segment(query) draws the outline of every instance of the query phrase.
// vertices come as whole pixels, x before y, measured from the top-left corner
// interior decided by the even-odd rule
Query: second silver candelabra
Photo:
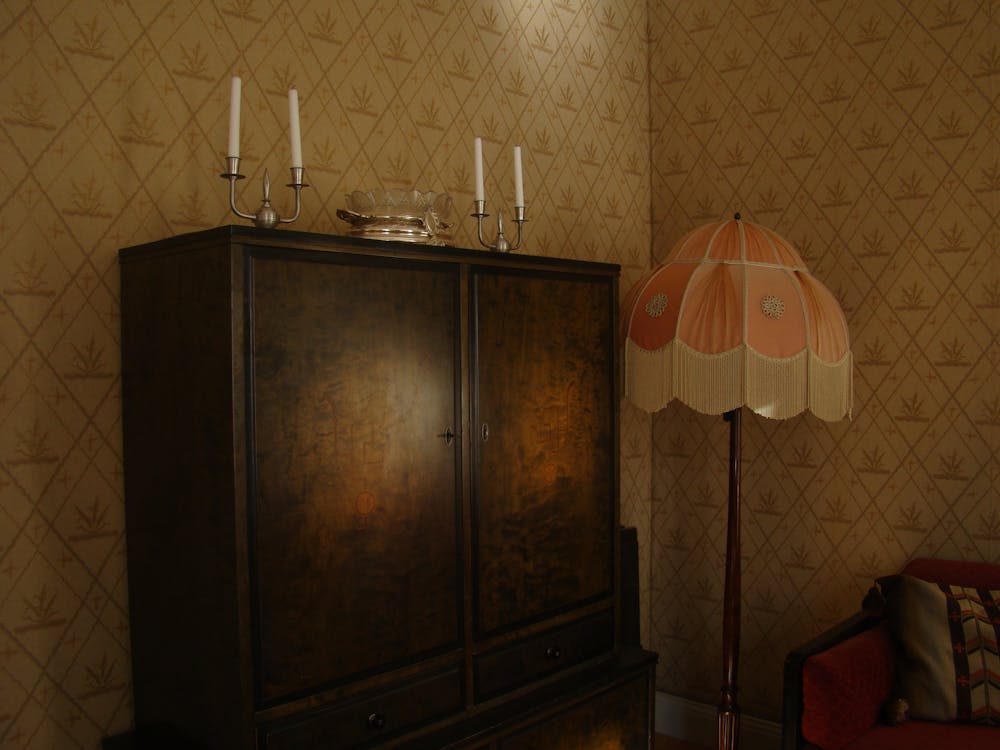
[[[512,252],[520,246],[522,238],[522,226],[525,220],[525,206],[515,206],[513,220],[517,226],[517,233],[516,240],[512,245],[504,234],[503,214],[501,208],[498,212],[497,225],[497,234],[493,243],[486,242],[483,235],[483,219],[490,215],[485,212],[485,200],[474,200],[475,211],[470,215],[477,218],[477,234],[479,242],[488,249],[500,252]]]
[[[241,212],[236,205],[236,182],[244,177],[239,171],[240,156],[227,156],[227,172],[219,176],[228,179],[230,183],[229,197],[231,210],[239,217],[253,221],[255,226],[262,228],[273,228],[279,224],[286,224],[294,222],[299,216],[301,208],[301,189],[309,186],[303,182],[304,176],[304,167],[291,167],[291,176],[292,182],[285,186],[295,189],[295,205],[294,214],[289,218],[281,218],[278,213],[270,204],[270,182],[268,172],[265,167],[263,179],[263,195],[262,202],[255,215]]]

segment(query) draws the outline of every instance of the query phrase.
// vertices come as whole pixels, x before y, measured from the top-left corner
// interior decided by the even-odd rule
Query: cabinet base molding
[[[533,750],[568,750],[611,743],[626,750],[650,750],[654,733],[653,684],[657,655],[640,649],[628,649],[608,659],[603,659],[531,689],[467,712],[454,720],[425,728],[419,732],[390,738],[383,742],[352,742],[349,747],[370,750]],[[209,750],[185,738],[169,727],[151,727],[104,739],[102,750]],[[264,750],[268,745],[262,735],[256,745]],[[324,750],[333,750],[341,745],[324,745]]]

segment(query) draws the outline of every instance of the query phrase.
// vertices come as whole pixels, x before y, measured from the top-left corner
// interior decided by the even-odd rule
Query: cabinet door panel
[[[489,634],[609,595],[612,589],[614,497],[613,352],[613,299],[610,281],[602,278],[516,275],[482,271],[475,276],[476,398],[474,537],[478,635]]]
[[[455,266],[396,266],[386,263],[298,262],[280,258],[256,258],[252,278],[252,458],[251,553],[259,702],[264,702],[413,660],[459,644],[461,600],[457,442],[443,437],[448,429],[456,430],[458,272]]]

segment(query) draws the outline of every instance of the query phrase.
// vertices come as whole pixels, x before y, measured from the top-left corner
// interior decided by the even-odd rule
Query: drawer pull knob
[[[369,728],[374,729],[382,729],[385,725],[385,718],[383,714],[378,712],[373,712],[368,718],[367,723]]]
[[[554,646],[550,646],[545,653],[546,657],[553,660],[559,659],[561,656],[561,651],[558,647]]]

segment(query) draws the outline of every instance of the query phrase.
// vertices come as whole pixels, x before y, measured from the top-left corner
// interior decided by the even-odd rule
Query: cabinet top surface
[[[420,258],[491,265],[538,265],[564,269],[577,268],[591,272],[598,271],[616,275],[621,268],[617,264],[511,253],[501,253],[448,246],[431,245],[401,241],[390,241],[281,229],[261,229],[245,226],[227,225],[211,229],[177,235],[168,238],[124,248],[119,251],[119,262],[124,263],[163,253],[176,253],[223,245],[317,251],[344,251],[411,259]]]

